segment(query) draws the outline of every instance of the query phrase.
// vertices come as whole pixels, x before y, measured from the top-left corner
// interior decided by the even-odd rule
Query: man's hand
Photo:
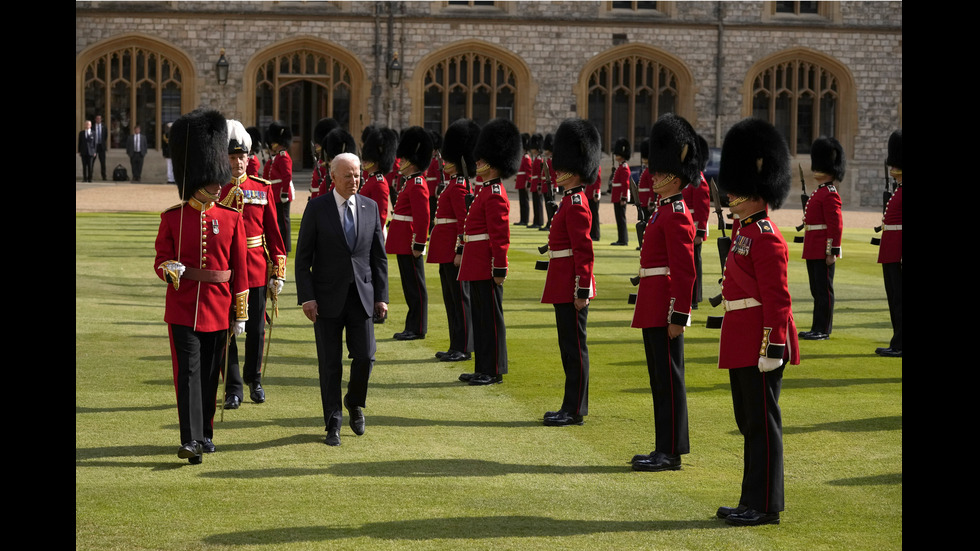
[[[412,252],[414,258],[418,258],[421,256],[422,252],[417,250],[412,249],[414,250]]]
[[[234,333],[236,337],[241,335],[245,330],[245,321],[234,321],[233,327]]]
[[[461,260],[462,256],[461,254],[455,254],[453,262],[454,266],[458,268],[461,264]]]
[[[318,309],[316,300],[309,300],[311,301],[304,302],[302,306],[303,312],[306,316],[311,322],[315,322],[317,317]]]
[[[496,284],[498,285],[502,285],[504,282],[506,278],[507,277],[494,277],[493,279]]]
[[[673,339],[681,335],[685,332],[686,328],[685,326],[671,323],[667,325],[669,339]]]
[[[826,260],[826,265],[829,266],[833,265],[836,261],[836,257],[833,255],[827,255]]]
[[[771,358],[760,356],[758,364],[759,371],[765,373],[774,370],[778,368],[782,365],[782,359],[776,358]]]
[[[590,303],[589,299],[575,298],[573,302],[574,308],[575,306],[576,311],[580,311],[584,308]]]
[[[278,296],[282,289],[284,285],[284,280],[277,278],[272,278],[269,283],[268,288],[274,296]]]
[[[378,319],[384,319],[387,314],[388,310],[388,305],[384,302],[376,302],[374,306],[375,318]]]

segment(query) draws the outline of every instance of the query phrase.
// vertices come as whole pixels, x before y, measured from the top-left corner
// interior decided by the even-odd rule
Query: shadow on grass
[[[816,424],[807,426],[794,426],[784,427],[784,434],[799,434],[822,431],[827,431],[843,433],[888,431],[902,431],[902,416],[888,416],[862,419],[856,419]]]
[[[367,537],[382,540],[475,540],[493,538],[534,537],[551,538],[602,533],[647,532],[723,528],[728,528],[724,523],[717,520],[680,520],[614,521],[571,519],[556,519],[540,516],[513,516],[435,518],[367,523],[360,526],[322,526],[288,527],[216,534],[205,537],[202,542],[209,545],[222,545],[235,546],[243,544],[261,542],[267,544],[315,543],[324,541]]]
[[[903,482],[903,473],[891,473],[871,476],[848,478],[835,480],[828,482],[829,485],[836,486],[868,486],[891,485],[901,485]]]
[[[89,448],[76,448],[76,466],[97,467],[115,466],[114,463],[118,463],[118,466],[146,467],[153,464],[143,462],[111,462],[103,461],[107,458],[120,457],[164,457],[173,458],[173,463],[187,462],[176,457],[178,443],[169,446],[153,445],[136,445],[104,446]],[[248,451],[292,445],[297,445],[313,443],[322,443],[324,437],[318,433],[302,434],[261,442],[242,444],[223,445],[217,435],[215,441],[218,452]],[[204,457],[210,457],[209,453]]]

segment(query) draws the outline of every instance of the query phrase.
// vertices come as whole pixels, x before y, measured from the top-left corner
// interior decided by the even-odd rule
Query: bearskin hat
[[[350,153],[357,154],[357,150],[355,141],[352,135],[342,128],[336,128],[325,135],[322,141],[320,142],[325,160],[329,161],[341,153]]]
[[[392,130],[375,126],[370,126],[370,131],[363,135],[363,141],[362,160],[369,162],[375,162],[377,166],[374,171],[377,172],[387,173],[391,171],[394,163],[397,144],[397,134]]]
[[[313,131],[313,142],[322,146],[324,139],[328,133],[340,127],[340,125],[335,119],[328,117],[319,120],[316,124]]]
[[[521,134],[522,146],[525,151],[529,149],[529,145],[531,137],[529,133],[523,133]]]
[[[182,200],[189,200],[197,190],[214,183],[222,184],[230,180],[231,173],[227,155],[228,143],[228,126],[224,117],[216,110],[198,109],[180,117],[173,123],[170,136],[171,155],[176,183]]]
[[[554,152],[554,134],[550,133],[547,133],[544,138],[543,147],[543,151]]]
[[[229,155],[234,154],[247,154],[251,151],[252,143],[251,137],[239,120],[227,119],[228,143],[227,149]]]
[[[396,153],[397,157],[404,159],[421,171],[425,170],[430,166],[433,148],[431,136],[428,131],[421,127],[417,126],[412,126],[405,130],[400,141]]]
[[[270,145],[274,143],[286,148],[291,144],[292,138],[292,134],[288,125],[281,121],[273,121],[268,127],[266,135],[266,140]]]
[[[644,138],[641,142],[639,147],[640,157],[645,160],[649,158],[649,138]]]
[[[564,120],[555,132],[554,139],[554,153],[552,162],[555,172],[564,172],[578,175],[583,183],[590,184],[595,181],[600,166],[601,140],[598,130],[594,124],[586,120],[573,118]]]
[[[508,178],[517,172],[523,154],[519,129],[512,121],[501,118],[495,118],[486,124],[481,131],[473,154],[477,160],[482,160],[498,171],[500,178]]]
[[[261,130],[255,126],[250,126],[245,129],[251,138],[252,148],[250,152],[253,153],[257,152],[264,147]]]
[[[892,133],[888,142],[888,153],[886,163],[889,166],[897,169],[902,170],[902,130],[900,129]]]
[[[785,140],[773,126],[765,121],[753,118],[747,118],[734,125],[726,134],[722,148],[721,164],[719,174],[719,187],[722,192],[740,196],[763,198],[772,209],[779,208],[789,193],[791,183],[790,181],[789,150]]]
[[[697,137],[698,141],[698,150],[699,168],[702,173],[705,169],[710,159],[710,148],[706,139],[698,133]]]
[[[433,151],[437,150],[441,150],[443,146],[443,141],[442,137],[440,133],[434,130],[429,130],[430,140],[431,138]]]
[[[651,130],[649,148],[649,160],[648,169],[651,174],[673,174],[681,179],[683,184],[689,184],[700,180],[700,158],[697,135],[689,123],[684,118],[671,114],[665,114],[656,121]]]
[[[632,150],[630,142],[626,138],[622,137],[615,141],[612,152],[615,156],[619,156],[623,158],[628,160],[632,154]]]
[[[476,175],[476,160],[474,156],[474,149],[480,134],[480,126],[471,119],[459,119],[451,124],[445,133],[444,144],[442,154],[445,161],[456,165],[457,172],[469,178]]]
[[[533,150],[541,151],[542,149],[543,136],[539,133],[535,133],[530,136],[528,144],[528,149]]]
[[[815,172],[822,172],[831,176],[837,181],[842,181],[845,173],[846,164],[843,149],[840,143],[834,138],[821,136],[813,142],[810,153],[811,163],[811,170]]]

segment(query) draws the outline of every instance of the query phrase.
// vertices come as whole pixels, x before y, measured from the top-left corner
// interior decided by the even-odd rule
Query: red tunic
[[[652,190],[653,183],[651,175],[648,168],[644,167],[638,185],[638,198],[640,206],[651,211],[656,208],[655,204],[657,196]]]
[[[708,184],[705,180],[702,173],[699,182],[693,182],[682,190],[685,203],[690,211],[696,230],[696,237],[701,238],[703,240],[708,237],[708,223],[711,211],[710,206],[710,189]]]
[[[892,196],[886,206],[883,218],[883,229],[878,258],[878,263],[889,263],[902,262],[903,255],[902,250],[902,185],[900,184]]]
[[[271,184],[275,202],[278,203],[291,202],[294,198],[291,184],[292,182],[292,160],[286,151],[283,150],[273,157],[271,167],[266,178]]]
[[[221,189],[220,197],[223,204],[241,211],[244,220],[245,234],[249,239],[248,248],[248,279],[251,287],[260,287],[268,283],[268,265],[271,261],[274,275],[283,279],[287,256],[277,221],[276,209],[271,199],[271,185],[264,180],[256,180],[244,175],[239,182],[230,182]],[[228,200],[229,194],[234,192],[234,196]]]
[[[509,233],[509,204],[504,187],[499,178],[483,183],[467,214],[465,223],[463,252],[458,279],[462,281],[477,281],[506,276],[508,267]]]
[[[546,194],[551,192],[552,190],[554,175],[551,158],[547,156],[542,163],[541,172],[538,189],[541,194]]]
[[[425,179],[429,194],[429,197],[435,197],[439,186],[445,178],[441,167],[440,157],[434,155],[429,166],[425,173]]]
[[[358,194],[360,194],[373,200],[377,203],[379,211],[381,226],[384,227],[388,217],[389,203],[389,186],[383,173],[376,172],[367,176]]]
[[[247,164],[246,169],[246,174],[249,176],[258,177],[261,169],[259,160],[257,155],[249,155]]]
[[[466,204],[466,197],[470,192],[469,182],[463,177],[458,175],[451,178],[451,182],[438,198],[435,220],[435,224],[432,230],[428,252],[427,263],[443,264],[453,262],[455,257],[458,238],[463,235],[467,213]]]
[[[631,326],[635,328],[665,327],[670,323],[686,325],[690,318],[693,286],[696,278],[693,243],[695,232],[693,221],[680,193],[659,201],[657,209],[647,223],[640,255],[641,277]],[[669,273],[650,275],[644,275],[641,270],[658,270],[666,267]]]
[[[429,193],[421,172],[408,177],[404,189],[399,193],[392,217],[386,242],[386,253],[408,255],[413,253],[413,248],[420,251],[424,249],[428,235],[429,213]]]
[[[526,188],[530,179],[532,168],[532,162],[529,154],[525,153],[522,159],[515,181],[515,189],[520,190]]]
[[[312,174],[310,189],[310,200],[311,200],[332,190],[333,186],[331,181],[327,186],[329,166],[321,160],[317,159]]]
[[[550,259],[541,303],[556,304],[573,302],[575,298],[595,298],[595,289],[593,244],[590,236],[592,216],[583,186],[565,191],[552,221],[548,242]]]
[[[166,281],[166,276],[160,266],[167,261],[178,261],[186,267],[218,271],[233,270],[232,278],[229,282],[215,283],[195,281],[185,276],[180,279],[179,289],[175,290],[172,284],[167,284],[165,319],[166,323],[186,326],[195,331],[210,332],[225,330],[229,328],[229,313],[232,309],[234,296],[248,291],[249,286],[245,230],[242,215],[236,210],[211,202],[205,204],[192,200],[161,213],[161,222],[155,244],[156,255],[154,263],[158,277]]]
[[[529,181],[529,186],[528,188],[531,193],[538,193],[540,189],[540,185],[542,166],[542,156],[538,156],[533,159],[532,164],[531,173]]]
[[[840,196],[832,183],[827,183],[819,186],[812,192],[805,207],[803,221],[806,226],[802,256],[803,259],[823,259],[830,255],[841,256],[841,242],[843,223],[841,211],[842,203]],[[826,228],[814,229],[809,226],[826,226]]]
[[[620,202],[622,198],[629,202],[629,196],[630,169],[628,162],[624,161],[617,169],[613,177],[612,184],[612,190],[611,199],[613,203]]]
[[[782,358],[795,365],[800,363],[798,336],[793,317],[787,276],[788,264],[788,250],[785,240],[766,212],[762,211],[744,219],[727,257],[722,286],[723,299],[746,307],[739,308],[727,306],[722,325],[718,368],[729,369],[757,366],[759,357]],[[743,299],[751,299],[762,304],[758,306],[747,306]]]
[[[590,198],[594,201],[598,201],[601,196],[601,188],[602,184],[601,173],[601,167],[598,168],[596,180],[591,184],[587,186],[585,190],[586,196]]]

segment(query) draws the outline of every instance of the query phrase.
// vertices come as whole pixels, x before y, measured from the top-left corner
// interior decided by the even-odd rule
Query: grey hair
[[[331,160],[330,165],[330,169],[331,173],[336,167],[338,162],[339,161],[343,160],[354,164],[360,169],[361,164],[358,156],[352,153],[345,152],[337,155]]]

